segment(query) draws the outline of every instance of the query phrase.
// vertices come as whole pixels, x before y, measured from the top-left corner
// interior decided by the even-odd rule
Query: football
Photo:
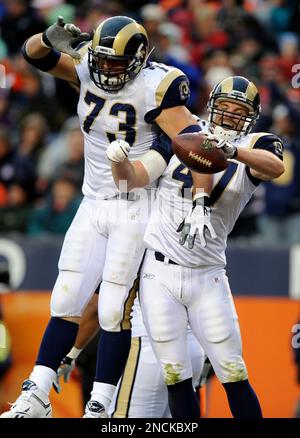
[[[226,169],[227,167],[227,162],[223,150],[215,147],[215,141],[208,139],[206,135],[201,133],[193,133],[178,134],[172,141],[173,150],[180,161],[190,169],[196,172],[207,174],[217,173]]]

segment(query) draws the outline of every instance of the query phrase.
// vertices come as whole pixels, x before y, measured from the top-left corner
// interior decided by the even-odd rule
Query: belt
[[[103,200],[123,200],[134,201],[139,200],[140,196],[138,195],[134,192],[122,192],[110,197],[104,197]]]
[[[175,262],[167,257],[165,257],[162,253],[155,251],[154,256],[155,254],[155,259],[158,261],[165,262],[165,260],[168,264],[172,264],[177,265],[179,264]]]
[[[129,192],[125,193],[123,192],[119,194],[120,199],[122,200],[135,201],[139,199],[141,197],[134,192]]]

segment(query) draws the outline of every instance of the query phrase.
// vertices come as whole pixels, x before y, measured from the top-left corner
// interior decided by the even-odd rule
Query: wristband
[[[203,192],[197,192],[193,197],[193,207],[195,207],[198,205],[202,205],[205,207],[210,207],[210,197],[207,193]],[[203,198],[203,201],[200,200]]]
[[[46,32],[45,30],[42,34],[41,39],[42,44],[46,46],[45,47],[49,48],[53,48],[53,47],[46,34]]]
[[[75,347],[73,347],[69,353],[68,352],[67,357],[71,359],[72,360],[77,359],[77,358],[81,352],[82,350],[83,349],[79,349]]]

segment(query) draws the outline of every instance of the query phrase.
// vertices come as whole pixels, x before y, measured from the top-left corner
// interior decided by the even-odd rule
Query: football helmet
[[[148,37],[144,27],[131,18],[124,16],[117,16],[107,19],[98,26],[94,33],[91,46],[88,51],[88,60],[90,75],[92,80],[96,86],[110,93],[115,93],[122,89],[125,84],[136,77],[146,63],[148,52]]]
[[[223,139],[228,140],[233,140],[238,138],[243,135],[247,135],[256,123],[260,113],[260,98],[259,93],[254,83],[241,76],[232,76],[223,80],[216,85],[210,94],[209,100],[207,105],[209,113],[209,122],[210,128],[214,134]],[[248,114],[246,115],[237,113],[219,108],[219,101],[231,101],[240,104],[248,109]],[[233,122],[234,128],[230,127],[228,123],[225,122],[229,119]]]

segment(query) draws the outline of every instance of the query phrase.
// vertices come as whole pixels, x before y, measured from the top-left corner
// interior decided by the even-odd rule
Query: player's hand
[[[214,229],[210,221],[210,217],[211,209],[209,203],[209,196],[204,193],[198,193],[194,198],[193,204],[187,216],[179,226],[177,232],[181,233],[179,241],[180,245],[184,245],[187,239],[189,249],[193,248],[196,237],[199,235],[201,247],[206,247],[206,240],[205,233],[207,229],[210,233],[210,234],[213,239],[217,237]]]
[[[213,134],[208,134],[207,136],[209,140],[215,141],[216,142],[215,147],[220,148],[222,149],[225,155],[226,159],[231,159],[236,157],[237,153],[237,147],[232,144],[228,141],[227,140],[223,140],[215,135]]]
[[[118,139],[109,144],[106,153],[108,159],[113,162],[118,163],[122,162],[128,157],[130,149],[130,145],[125,141],[121,139]]]
[[[50,48],[54,48],[61,52],[65,53],[76,59],[80,59],[80,54],[74,49],[72,47],[73,44],[77,44],[83,41],[87,41],[91,39],[91,35],[88,33],[81,32],[80,28],[71,23],[65,24],[63,16],[58,16],[56,23],[52,25],[45,30],[42,35],[42,40],[45,45]]]
[[[57,393],[61,393],[61,389],[60,378],[64,378],[63,379],[66,384],[70,379],[71,374],[75,366],[75,360],[70,358],[71,357],[66,356],[61,362],[60,367],[59,367],[56,375],[54,378],[52,383],[53,387]]]

